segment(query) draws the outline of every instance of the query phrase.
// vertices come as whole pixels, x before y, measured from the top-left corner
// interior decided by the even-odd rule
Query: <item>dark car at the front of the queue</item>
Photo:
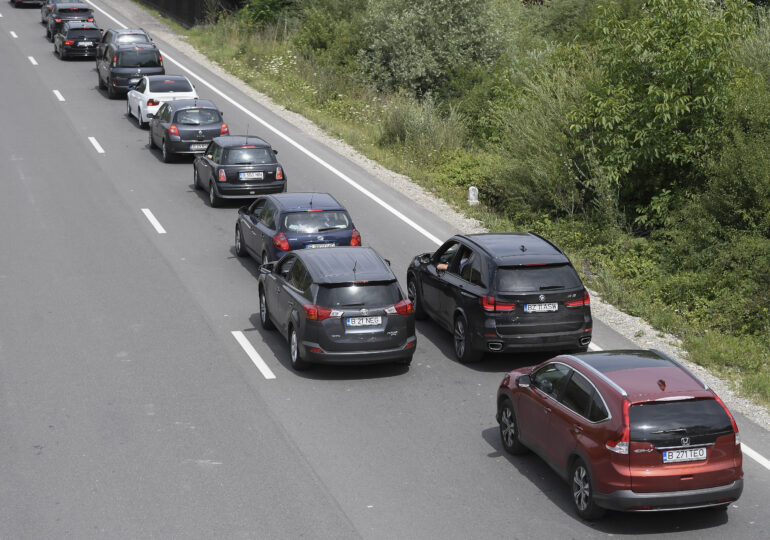
[[[410,364],[415,350],[416,342],[412,304],[405,296],[387,262],[370,248],[350,247],[297,250],[288,253],[277,262],[261,265],[259,279],[260,321],[265,330],[275,329],[289,341],[291,366],[297,371],[305,369],[312,363],[349,365],[383,363]]]
[[[267,142],[257,137],[243,136],[220,136],[214,138],[204,153],[195,157],[193,179],[195,188],[209,191],[209,203],[213,207],[220,206],[224,199],[252,199],[261,194],[282,192],[286,191],[287,183],[283,166],[276,160],[277,152]]]
[[[94,17],[92,9],[87,4],[81,3],[60,3],[55,5],[48,17],[46,29],[46,37],[53,42],[55,34],[59,33],[64,23],[68,21],[77,21],[94,22]]]
[[[223,120],[221,112],[212,101],[203,99],[185,99],[163,103],[156,113],[150,116],[149,133],[149,143],[150,149],[160,147],[163,161],[167,163],[172,161],[178,155],[203,153],[215,137],[229,135],[229,128]]]

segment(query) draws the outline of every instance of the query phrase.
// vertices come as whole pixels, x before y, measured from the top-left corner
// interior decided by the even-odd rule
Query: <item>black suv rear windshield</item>
[[[58,14],[67,18],[71,15],[76,16],[74,15],[81,16],[85,14],[91,17],[92,13],[91,8],[68,8],[60,7],[56,9]]]
[[[496,274],[496,287],[499,292],[528,292],[546,290],[573,289],[582,286],[580,279],[571,265],[567,264],[560,265],[505,267],[498,268]]]
[[[383,307],[396,304],[403,299],[396,281],[385,283],[381,282],[373,283],[336,285],[319,287],[317,303],[322,306],[331,308],[338,307]]]
[[[160,67],[160,60],[158,52],[154,50],[133,50],[118,52],[117,67]]]
[[[193,108],[191,109],[184,109],[177,112],[174,118],[174,123],[185,125],[201,125],[221,122],[221,117],[218,110],[214,109]]]
[[[691,399],[682,401],[644,403],[631,406],[629,410],[630,430],[630,437],[631,441],[650,442],[667,442],[673,439],[703,435],[710,435],[722,433],[732,433],[732,424],[723,407],[715,399]]]
[[[150,92],[191,92],[193,89],[191,85],[188,81],[181,79],[164,79],[160,80],[150,80]]]
[[[118,34],[115,42],[122,43],[149,43],[150,41],[148,37],[144,34]]]
[[[251,147],[245,147],[225,149],[222,161],[223,164],[269,164],[275,162],[274,155],[269,148]]]
[[[343,230],[349,228],[350,224],[350,219],[346,212],[342,211],[325,211],[321,212],[304,212],[290,213],[283,216],[282,223],[283,230],[292,232],[303,233],[317,233],[338,230]]]
[[[101,34],[98,30],[94,29],[70,29],[67,34],[67,37],[72,39],[83,38],[89,40],[97,40],[97,41],[101,38]]]

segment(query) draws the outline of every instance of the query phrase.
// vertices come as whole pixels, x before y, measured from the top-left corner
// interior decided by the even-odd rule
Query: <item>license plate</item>
[[[353,327],[368,326],[381,325],[381,316],[373,316],[371,317],[348,317],[346,320],[346,325]]]
[[[317,244],[308,244],[305,246],[307,249],[320,248],[335,247],[336,243],[319,243]]]
[[[129,80],[129,84],[137,84],[140,80],[140,78],[132,78]]]
[[[260,179],[260,180],[264,178],[264,173],[260,171],[261,172],[240,172],[239,174],[239,178],[243,180],[252,179]]]
[[[93,42],[89,41],[84,41],[82,42],[78,42],[78,46],[93,46]]]
[[[526,313],[554,312],[558,310],[558,303],[542,303],[540,304],[525,304],[524,309]]]
[[[663,463],[685,462],[706,460],[707,454],[707,450],[704,446],[699,448],[692,448],[672,450],[663,451]]]
[[[201,151],[205,150],[208,146],[207,142],[204,144],[191,144],[190,146],[190,150],[193,151]]]

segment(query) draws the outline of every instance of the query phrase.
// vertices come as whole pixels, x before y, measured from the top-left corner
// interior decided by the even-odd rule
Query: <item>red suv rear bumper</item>
[[[620,490],[607,494],[596,492],[593,497],[598,505],[607,509],[623,511],[652,511],[677,510],[698,508],[722,505],[738,499],[743,492],[743,479],[739,479],[726,485],[702,489],[683,491],[648,493],[639,493],[629,490]]]

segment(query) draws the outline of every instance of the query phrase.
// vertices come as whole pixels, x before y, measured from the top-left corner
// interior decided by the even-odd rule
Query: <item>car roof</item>
[[[98,26],[93,22],[81,21],[68,21],[63,24],[71,29],[92,29],[99,30]]]
[[[279,208],[284,211],[306,211],[311,209],[320,210],[346,210],[332,195],[325,193],[301,192],[288,192],[269,195],[268,198],[274,201]]]
[[[250,136],[231,135],[227,136],[216,137],[214,140],[218,145],[226,148],[244,146],[255,146],[265,148],[270,148],[270,144],[258,137]]]
[[[322,284],[331,284],[376,281],[395,281],[396,278],[388,264],[371,248],[363,247],[333,247],[329,248],[306,250],[298,250],[293,252],[302,260],[315,283]]]
[[[712,397],[713,395],[706,384],[687,368],[669,356],[657,350],[613,350],[607,351],[590,352],[566,356],[607,382],[620,393],[626,395],[630,402],[663,401],[686,397]]]
[[[90,5],[83,3],[74,3],[71,2],[67,3],[60,3],[56,4],[56,10],[62,10],[74,8],[78,8],[80,9],[84,8],[91,9]]]
[[[160,75],[148,75],[144,76],[150,81],[167,80],[180,80],[189,81],[185,76],[179,75],[169,75],[164,74]]]
[[[210,108],[218,110],[218,108],[212,101],[205,99],[180,99],[182,100],[169,101],[165,103],[174,111],[182,109],[191,108]]]
[[[468,243],[476,246],[494,259],[498,266],[510,266],[534,264],[550,264],[569,263],[567,256],[557,247],[552,243],[536,233],[530,232],[520,233],[515,232],[511,233],[490,233],[463,235],[456,235]]]

